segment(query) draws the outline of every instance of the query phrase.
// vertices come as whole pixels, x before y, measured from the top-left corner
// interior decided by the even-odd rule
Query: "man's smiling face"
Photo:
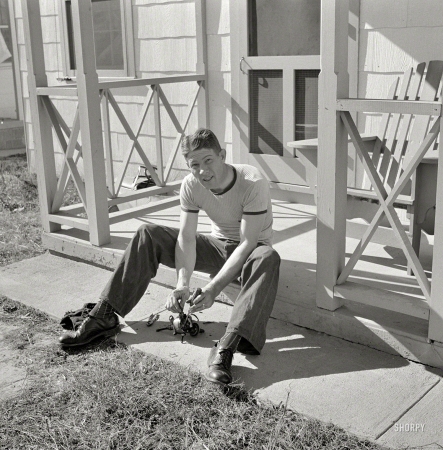
[[[229,166],[224,162],[226,152],[222,149],[218,155],[213,149],[207,148],[202,148],[188,153],[186,157],[187,163],[190,168],[193,175],[206,189],[209,189],[215,192],[221,192],[229,184],[231,171]]]

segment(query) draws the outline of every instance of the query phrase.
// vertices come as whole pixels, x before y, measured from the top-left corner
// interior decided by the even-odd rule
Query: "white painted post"
[[[162,134],[161,121],[160,100],[159,89],[160,89],[159,85],[150,85],[154,93],[154,117],[155,125],[156,147],[156,156],[157,160],[156,163],[157,167],[157,171],[161,186],[165,185],[164,184],[164,176],[163,157]]]
[[[207,60],[207,47],[206,24],[206,0],[196,0],[195,5],[196,32],[197,46],[197,73],[206,75],[204,81],[197,82],[204,88],[199,91],[198,102],[198,127],[209,128],[210,124],[209,113],[208,73]]]
[[[321,10],[321,72],[319,76],[319,111],[317,213],[317,281],[316,298],[317,306],[329,310],[334,310],[341,306],[341,301],[333,296],[333,292],[336,281],[344,265],[345,253],[347,185],[347,133],[336,109],[337,99],[349,97],[348,52],[348,32],[349,0],[323,0]]]
[[[443,167],[442,154],[443,116],[440,116],[440,138],[439,147],[440,161],[438,165],[437,174],[436,205],[434,243],[432,271],[432,278],[429,323],[428,338],[434,341],[443,342]],[[443,94],[440,99],[443,105]]]
[[[12,66],[14,75],[15,99],[17,107],[17,111],[18,119],[24,121],[24,114],[23,95],[21,77],[20,67],[19,60],[19,49],[17,40],[18,34],[17,35],[16,16],[15,9],[14,0],[8,0],[9,18],[10,27],[12,43]],[[26,149],[27,151],[30,149]]]
[[[100,112],[100,97],[97,72],[96,68],[91,0],[72,0],[73,27],[76,57],[76,73],[78,88],[78,98],[80,114],[80,122],[82,142],[87,209],[91,244],[99,246],[110,242],[110,233],[107,200],[107,192],[101,117]]]
[[[101,101],[101,108],[103,124],[104,145],[105,151],[106,163],[106,169],[107,185],[111,199],[116,197],[114,180],[113,157],[109,113],[108,90],[104,90]]]
[[[39,198],[43,228],[45,232],[53,232],[60,229],[60,225],[50,222],[48,216],[51,212],[52,203],[57,189],[57,183],[51,123],[49,116],[44,106],[42,99],[37,96],[37,87],[48,87],[45,65],[40,10],[39,2],[34,0],[22,0],[22,5],[28,77],[28,82],[34,142],[35,158],[38,181]]]

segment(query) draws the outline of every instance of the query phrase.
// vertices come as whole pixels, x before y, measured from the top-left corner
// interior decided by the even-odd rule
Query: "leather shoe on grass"
[[[204,375],[206,380],[220,385],[225,386],[231,383],[232,381],[231,367],[233,358],[233,352],[231,348],[225,348],[216,346],[211,349],[210,355],[208,359],[208,363],[209,369]]]
[[[115,335],[119,330],[119,319],[115,313],[104,318],[98,318],[88,315],[79,328],[75,331],[69,331],[64,333],[59,339],[60,344],[65,347],[71,347],[82,346],[88,344],[99,337],[105,338]]]

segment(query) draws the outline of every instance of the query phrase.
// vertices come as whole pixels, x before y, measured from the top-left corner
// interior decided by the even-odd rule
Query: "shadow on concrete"
[[[256,389],[266,388],[278,382],[299,379],[380,369],[390,369],[403,367],[409,364],[407,360],[340,339],[277,320],[271,318],[268,327],[268,337],[267,342],[260,356],[245,356],[237,353],[234,358],[233,369],[234,377],[245,381],[247,385]],[[159,321],[147,328],[145,321],[126,322],[129,328],[123,329],[118,339],[128,345],[152,343],[158,349],[158,343],[177,343],[175,350],[180,351],[180,335],[174,335],[171,330],[156,331],[158,329],[167,326],[169,322]],[[204,360],[217,339],[224,334],[227,322],[215,322],[207,323],[203,321],[199,323],[205,332],[194,337],[185,336],[183,351],[193,349],[196,355],[201,353],[201,349],[206,349]],[[149,352],[149,345],[143,347]]]
[[[246,358],[254,368],[244,365],[235,367],[235,376],[241,379],[248,380],[248,384],[258,390],[286,380],[302,379],[326,376],[336,374],[342,374],[383,369],[393,369],[408,366],[409,362],[403,358],[381,352],[362,346],[309,330],[295,329],[293,335],[270,336],[261,356],[247,356]]]
[[[126,321],[127,327],[122,327],[122,334],[118,337],[123,339],[125,344],[130,345],[148,343],[175,342],[180,343],[182,336],[178,334],[174,335],[172,330],[162,329],[168,326],[170,322],[158,320],[150,327],[146,326],[146,321]],[[196,346],[209,349],[213,346],[215,341],[219,339],[224,333],[228,322],[212,322],[208,323],[204,321],[198,322],[200,328],[205,331],[193,337],[188,334],[183,338],[184,343],[190,343]]]

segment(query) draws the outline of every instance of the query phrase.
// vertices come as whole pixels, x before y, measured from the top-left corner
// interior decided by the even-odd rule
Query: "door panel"
[[[255,154],[265,154],[277,156],[283,156],[283,123],[282,118],[283,92],[283,70],[249,70],[249,77],[250,132],[250,153]]]
[[[317,136],[317,114],[318,108],[317,83],[320,66],[320,0],[297,0],[289,2],[285,0],[244,0],[240,3],[247,6],[241,19],[247,28],[247,39],[240,44],[239,104],[248,119],[240,144],[241,161],[257,166],[272,181],[285,183],[306,185],[305,168],[294,154],[293,149],[286,146],[286,142]]]
[[[303,178],[305,170],[286,143],[290,141],[317,137],[318,91],[318,74],[320,70],[320,14],[321,0],[230,0],[231,46],[233,137],[233,162],[253,164],[260,168],[273,181],[309,185]],[[359,21],[359,0],[350,0],[349,33],[349,53],[350,97],[357,97]],[[352,185],[355,175],[355,153],[351,153],[350,179]],[[280,71],[280,78],[273,73],[268,71]]]
[[[317,86],[319,70],[319,56],[308,56],[246,57],[242,59],[241,70],[246,76],[242,76],[241,100],[243,108],[248,112],[249,121],[246,136],[242,143],[241,148],[244,155],[243,160],[249,164],[259,167],[270,180],[285,183],[306,185],[305,170],[301,162],[294,155],[293,149],[286,146],[287,142],[297,139],[317,137],[317,113],[318,109]]]
[[[249,51],[247,56],[282,56],[305,55],[320,55],[320,0],[249,0],[248,7]]]

